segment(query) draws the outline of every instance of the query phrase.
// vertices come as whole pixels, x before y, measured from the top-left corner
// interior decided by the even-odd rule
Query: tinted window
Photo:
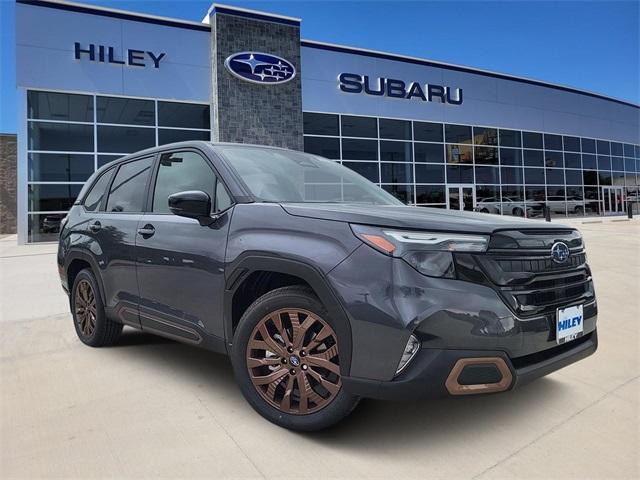
[[[342,139],[342,158],[348,160],[378,160],[378,144],[377,140],[347,139]]]
[[[29,202],[28,207],[29,211],[65,211],[71,208],[83,185],[73,184],[31,184],[28,188],[28,198]]]
[[[336,115],[317,113],[303,113],[303,130],[305,134],[328,135],[337,136],[339,133],[338,116]]]
[[[473,166],[448,165],[446,169],[447,181],[449,183],[473,183]]]
[[[570,153],[565,153],[564,156],[565,162],[565,166],[568,168],[582,168],[581,159],[581,158],[580,154]]]
[[[571,137],[565,136],[563,138],[564,151],[580,152],[580,139],[577,137]]]
[[[562,137],[558,135],[545,134],[544,139],[545,149],[550,150],[562,150]]]
[[[564,173],[563,169],[547,168],[546,171],[547,184],[564,184]]]
[[[502,183],[510,183],[514,184],[523,183],[523,169],[521,168],[505,167],[501,167],[501,173]]]
[[[380,119],[379,122],[379,126],[380,138],[384,138],[404,140],[411,140],[411,122],[402,120]]]
[[[210,129],[210,110],[208,105],[171,102],[158,102],[158,126],[190,128]]]
[[[231,198],[226,189],[220,180],[216,178],[216,190],[214,204],[214,211],[219,212],[223,211],[230,207],[233,203]]]
[[[120,155],[99,155],[97,156],[98,164],[98,168],[100,168],[110,162],[123,157]]]
[[[331,159],[336,159],[340,158],[340,150],[339,152],[340,144],[338,138],[308,137],[304,137],[304,152],[310,153],[322,156]]]
[[[542,149],[543,147],[543,138],[542,134],[538,133],[530,132],[522,132],[523,148]]]
[[[607,156],[600,155],[599,154],[597,158],[598,168],[600,170],[611,170],[611,158]]]
[[[540,168],[525,168],[525,183],[530,185],[537,184],[544,184],[545,180],[544,169]]]
[[[342,123],[341,128],[342,128],[341,132],[342,136],[361,137],[369,137],[376,138],[378,135],[377,122],[377,118],[349,116],[343,115],[341,118]]]
[[[155,146],[155,130],[152,128],[126,127],[108,126],[97,126],[98,149],[100,152],[127,153],[131,153],[151,147]]]
[[[493,147],[475,147],[474,153],[475,155],[475,162],[478,164],[483,164],[498,165],[498,149]]]
[[[97,121],[100,123],[108,123],[134,125],[146,125],[151,126],[155,125],[155,101],[147,100],[124,98],[102,97],[98,96],[96,100],[97,112]]]
[[[471,143],[472,133],[470,126],[459,125],[445,124],[445,136],[446,142],[453,143]]]
[[[343,165],[347,167],[371,181],[379,184],[379,170],[378,163],[370,162],[343,162]]]
[[[523,150],[523,157],[525,166],[537,166],[541,167],[544,166],[544,159],[543,152],[538,150]]]
[[[215,198],[214,192],[216,179],[212,170],[204,159],[198,154],[194,152],[179,152],[162,154],[156,180],[153,199],[153,212],[160,213],[170,213],[167,199],[172,194],[184,191],[197,190],[206,192],[213,202]]]
[[[581,185],[582,183],[582,172],[581,170],[577,170],[567,169],[565,172],[566,180],[566,184],[571,185]]]
[[[102,203],[103,198],[105,198],[107,189],[112,176],[115,169],[110,169],[110,170],[101,175],[91,188],[85,197],[83,204],[86,210],[91,211],[97,211]]]
[[[545,154],[545,165],[548,167],[563,167],[564,163],[563,156],[562,152],[548,151]]]
[[[111,212],[139,212],[143,210],[143,206],[146,190],[146,184],[153,160],[152,156],[142,159],[126,163],[121,165],[110,188],[106,211]]]
[[[439,123],[415,122],[413,123],[414,133],[414,140],[436,142],[443,142],[443,125]]]
[[[380,159],[384,161],[391,161],[412,162],[412,144],[406,142],[384,141],[380,141]]]
[[[416,203],[446,203],[445,187],[442,185],[417,185],[416,188]]]
[[[443,144],[419,143],[415,143],[414,146],[415,162],[442,163],[444,162],[444,149]]]
[[[518,166],[522,165],[522,151],[518,149],[506,148],[500,148],[500,161],[502,165],[513,165]]]
[[[596,141],[592,139],[582,138],[581,141],[582,152],[587,153],[596,153],[595,142]]]
[[[618,143],[613,142],[609,145],[611,145],[611,155],[620,156],[624,155],[623,154],[623,145],[620,143]]]
[[[94,171],[94,155],[68,154],[47,154],[29,153],[29,180],[34,181],[62,181],[67,182],[86,181]]]
[[[597,168],[597,164],[596,157],[595,155],[585,154],[582,155],[583,168],[588,169],[593,169]]]
[[[93,125],[71,124],[47,123],[39,122],[29,122],[28,135],[28,149],[34,150],[57,151],[93,152],[94,148],[94,129]]]
[[[210,131],[187,130],[167,129],[158,129],[158,145],[163,145],[171,143],[192,140],[197,140],[210,141]]]
[[[382,185],[382,188],[396,198],[404,203],[413,203],[413,187],[404,185]]]
[[[28,107],[28,118],[33,119],[68,121],[93,122],[93,100],[92,96],[49,92],[32,91],[28,91],[27,95]]]
[[[498,145],[498,136],[497,129],[493,128],[477,127],[473,127],[474,143],[480,145]]]
[[[416,183],[442,183],[445,181],[444,174],[444,167],[440,165],[430,165],[417,164],[415,167]]]
[[[381,183],[413,183],[413,169],[411,163],[381,163]]]
[[[609,155],[610,153],[610,146],[609,142],[600,140],[598,140],[597,143],[597,152],[600,156],[600,154]]]
[[[521,132],[514,130],[505,130],[501,129],[499,132],[500,136],[500,146],[517,147],[521,147]]]
[[[500,176],[498,167],[484,166],[477,166],[475,169],[475,175],[476,183],[499,184],[500,182]]]
[[[473,163],[473,147],[469,145],[446,145],[447,163]]]

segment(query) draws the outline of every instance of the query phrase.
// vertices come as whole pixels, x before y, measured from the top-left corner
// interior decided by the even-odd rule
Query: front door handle
[[[99,221],[95,221],[95,222],[89,225],[89,230],[95,233],[96,232],[98,232],[101,228],[101,224]]]
[[[137,232],[145,238],[149,238],[154,235],[155,231],[155,229],[152,224],[147,224],[143,227],[138,229]]]

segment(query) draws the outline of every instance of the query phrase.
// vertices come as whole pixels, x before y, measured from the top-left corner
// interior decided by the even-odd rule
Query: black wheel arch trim
[[[106,305],[105,289],[100,272],[100,269],[94,257],[84,251],[75,249],[72,248],[65,253],[64,264],[64,271],[67,278],[67,285],[70,293],[74,285],[69,285],[68,272],[70,266],[74,260],[81,260],[89,264],[93,274],[98,284],[100,292],[100,295],[103,305]]]
[[[305,281],[313,290],[336,323],[335,327],[339,343],[341,375],[348,375],[350,370],[352,350],[352,338],[350,321],[347,314],[323,273],[312,265],[295,260],[263,253],[245,252],[236,260],[228,270],[231,274],[227,275],[224,298],[224,329],[229,355],[231,351],[233,334],[233,318],[232,311],[234,294],[239,287],[250,274],[257,271],[265,271],[290,275],[298,277]]]

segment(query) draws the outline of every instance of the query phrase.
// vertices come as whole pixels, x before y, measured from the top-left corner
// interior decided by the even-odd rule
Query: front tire
[[[106,315],[97,281],[91,270],[84,269],[77,274],[74,281],[70,300],[75,329],[79,339],[87,345],[94,347],[110,346],[118,340],[124,325],[109,320]]]
[[[257,412],[274,424],[296,431],[312,431],[324,429],[338,422],[348,415],[357,405],[359,398],[346,392],[342,386],[340,372],[340,358],[335,323],[319,300],[310,289],[302,286],[281,287],[260,297],[247,309],[240,321],[234,336],[232,358],[235,376],[246,399]]]

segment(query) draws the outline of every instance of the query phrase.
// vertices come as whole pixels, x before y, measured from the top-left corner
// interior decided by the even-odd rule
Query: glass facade
[[[154,146],[185,140],[210,140],[210,117],[208,104],[201,104],[148,99],[75,94],[30,90],[27,92],[28,226],[28,242],[56,241],[61,219],[74,202],[84,183],[97,168],[121,156]]]
[[[548,206],[552,216],[580,216],[624,213],[627,202],[638,203],[640,176],[640,146],[604,140],[489,127],[310,112],[304,112],[304,147],[306,152],[321,155],[339,162],[366,177],[408,204],[531,217],[543,217],[543,206]]]

